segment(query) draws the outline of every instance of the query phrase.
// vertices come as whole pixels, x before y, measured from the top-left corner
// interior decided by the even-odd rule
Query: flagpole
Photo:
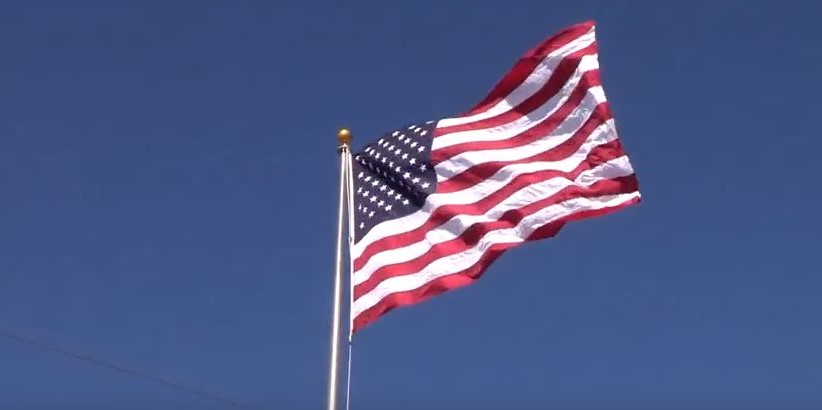
[[[332,316],[331,349],[329,363],[327,410],[337,410],[339,365],[339,356],[341,324],[343,255],[343,246],[345,234],[344,229],[345,210],[347,199],[347,182],[349,162],[348,158],[351,135],[347,129],[341,129],[338,133],[340,164],[338,221],[336,252],[336,258],[334,282]]]

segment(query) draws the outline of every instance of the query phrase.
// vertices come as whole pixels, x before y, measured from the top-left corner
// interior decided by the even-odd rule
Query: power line
[[[100,367],[106,368],[130,376],[145,379],[167,387],[176,390],[188,393],[232,407],[245,410],[258,410],[255,408],[234,400],[189,387],[172,381],[142,373],[87,355],[74,352],[64,348],[51,344],[15,334],[6,330],[0,329],[0,336],[15,341],[34,347],[41,350],[45,350],[53,352]]]

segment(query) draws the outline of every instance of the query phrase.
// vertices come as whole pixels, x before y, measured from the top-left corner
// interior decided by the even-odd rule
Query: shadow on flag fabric
[[[464,115],[407,125],[391,131],[353,155],[353,217],[351,250],[353,294],[351,316],[355,333],[396,307],[418,303],[435,295],[472,283],[506,250],[523,243],[555,236],[568,221],[604,215],[641,201],[638,182],[615,128],[614,119],[601,84],[594,22],[586,22],[569,27],[551,37],[523,56],[482,101]]]

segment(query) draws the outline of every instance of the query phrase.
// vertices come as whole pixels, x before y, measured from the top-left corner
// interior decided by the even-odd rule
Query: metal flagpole
[[[336,259],[333,296],[331,344],[331,350],[329,366],[327,410],[337,410],[339,365],[340,336],[341,322],[342,292],[343,252],[345,216],[345,211],[347,199],[347,180],[349,165],[349,147],[351,140],[351,133],[346,129],[341,129],[338,134],[340,160],[339,199]]]

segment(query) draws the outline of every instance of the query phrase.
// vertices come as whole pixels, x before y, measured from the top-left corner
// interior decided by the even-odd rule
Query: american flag
[[[353,155],[351,178],[353,182],[352,259],[352,328],[355,332],[396,307],[417,303],[440,293],[472,283],[505,251],[522,243],[554,236],[566,222],[606,214],[640,201],[640,194],[632,166],[618,138],[612,114],[601,85],[594,22],[586,22],[569,27],[551,37],[524,55],[482,101],[464,115],[407,125],[387,133]]]

